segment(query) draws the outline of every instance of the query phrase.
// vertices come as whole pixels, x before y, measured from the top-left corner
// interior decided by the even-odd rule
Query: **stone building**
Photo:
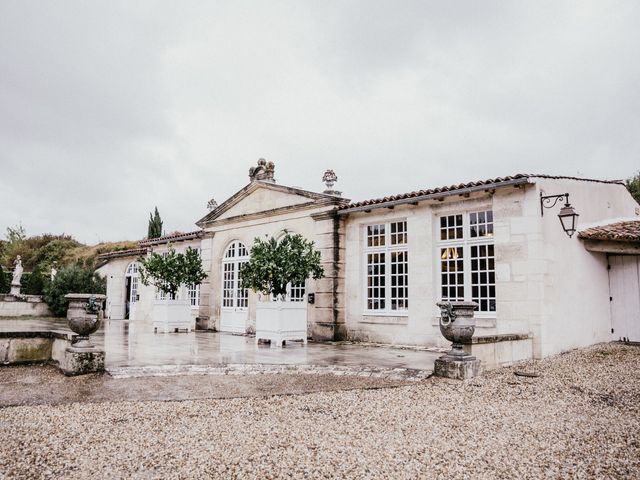
[[[136,322],[150,322],[151,303],[158,293],[139,284],[135,258],[147,251],[164,251],[170,243],[179,251],[189,246],[199,249],[208,278],[198,288],[184,288],[180,295],[191,300],[193,315],[200,323],[223,332],[250,333],[254,330],[256,295],[239,287],[238,270],[256,237],[279,234],[285,229],[313,240],[321,252],[326,278],[292,287],[292,298],[306,301],[313,292],[313,303],[306,303],[310,336],[318,340],[344,339],[408,345],[445,346],[445,341],[439,333],[437,300],[472,300],[478,303],[476,338],[469,348],[489,365],[505,364],[525,358],[540,358],[569,349],[621,338],[640,341],[640,290],[638,286],[638,260],[640,252],[640,208],[621,182],[540,175],[514,175],[352,203],[333,189],[336,176],[329,170],[325,176],[326,191],[316,192],[276,184],[273,164],[262,160],[250,170],[250,183],[219,205],[210,201],[210,213],[197,221],[198,231],[143,241],[138,250],[105,254],[100,272],[108,277],[108,314],[113,319],[129,316]],[[578,234],[569,236],[557,218],[562,204],[569,201],[579,215]],[[543,207],[541,196],[563,196],[561,204],[550,205],[560,197],[550,198]]]

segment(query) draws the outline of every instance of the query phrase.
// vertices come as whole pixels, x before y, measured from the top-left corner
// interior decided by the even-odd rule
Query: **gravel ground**
[[[434,378],[407,386],[386,389],[321,392],[302,395],[166,402],[81,403],[53,406],[23,406],[0,409],[0,477],[12,478],[392,478],[640,478],[640,347],[606,344],[562,355],[547,360],[490,372],[466,383]],[[541,374],[538,378],[516,377],[514,369]]]
[[[133,378],[114,378],[107,374],[92,374],[74,377],[66,377],[54,366],[11,366],[0,368],[0,407],[43,404],[52,405],[81,402],[92,403],[151,400],[155,401],[186,400],[298,394],[331,390],[350,389],[384,388],[407,384],[407,381],[388,378],[307,374],[257,374],[251,369],[248,374],[212,375],[188,375],[152,376]]]

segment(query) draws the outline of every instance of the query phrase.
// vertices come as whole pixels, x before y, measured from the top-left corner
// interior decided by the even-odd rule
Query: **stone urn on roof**
[[[267,162],[264,158],[260,158],[257,163],[258,166],[250,167],[249,172],[249,177],[252,182],[257,180],[271,183],[275,183],[274,174],[275,170],[275,166],[274,162],[268,161]]]
[[[336,173],[331,169],[327,169],[323,175],[322,180],[325,183],[326,189],[322,192],[329,195],[340,196],[342,192],[335,190],[334,186],[338,179]]]

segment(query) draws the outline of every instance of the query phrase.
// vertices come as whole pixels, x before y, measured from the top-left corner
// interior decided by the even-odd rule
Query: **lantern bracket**
[[[550,195],[544,196],[541,191],[540,196],[540,200],[541,216],[544,216],[544,209],[547,208],[552,209],[556,204],[563,199],[565,199],[565,204],[569,206],[569,194],[567,193],[556,195]]]

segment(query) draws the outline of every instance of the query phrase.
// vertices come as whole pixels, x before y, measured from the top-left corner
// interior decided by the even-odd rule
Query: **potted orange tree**
[[[193,322],[191,317],[190,302],[186,299],[177,299],[177,293],[181,286],[192,284],[199,285],[207,276],[202,267],[202,263],[198,251],[189,246],[184,253],[178,253],[170,244],[167,252],[160,254],[154,252],[145,257],[141,257],[137,260],[142,264],[139,268],[140,280],[145,286],[152,285],[164,293],[164,298],[154,300],[152,312],[152,322],[155,330],[162,329],[165,333],[171,330],[180,330],[191,331]]]
[[[271,342],[271,347],[280,346],[288,340],[301,340],[306,343],[307,335],[306,302],[304,298],[300,301],[292,301],[287,292],[292,285],[303,285],[308,278],[321,279],[325,274],[320,262],[321,258],[320,252],[314,249],[314,242],[305,239],[302,235],[285,232],[280,238],[272,237],[266,239],[256,238],[250,250],[250,260],[240,269],[240,276],[243,287],[261,293],[256,306],[256,342],[267,340]]]

